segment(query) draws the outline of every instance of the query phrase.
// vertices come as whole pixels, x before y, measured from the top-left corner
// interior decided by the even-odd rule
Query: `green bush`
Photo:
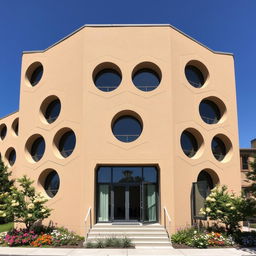
[[[134,248],[134,246],[130,238],[128,238],[125,236],[121,238],[113,237],[98,238],[94,241],[87,241],[87,243],[85,245],[86,248]]]
[[[182,244],[186,244],[188,240],[190,240],[194,235],[197,231],[196,229],[192,227],[193,228],[179,229],[176,233],[171,236],[171,240],[173,243]]]

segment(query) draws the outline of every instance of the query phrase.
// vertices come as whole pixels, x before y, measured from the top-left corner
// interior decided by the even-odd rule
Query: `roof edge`
[[[12,112],[2,117],[0,117],[0,120],[2,120],[6,118],[19,112],[19,110]]]
[[[23,51],[22,54],[38,53],[42,53],[45,52],[53,47],[58,44],[67,39],[84,28],[87,27],[99,27],[97,28],[104,27],[170,27],[172,28],[186,37],[197,43],[210,51],[216,54],[220,54],[233,56],[234,58],[234,54],[233,53],[217,51],[213,50],[195,39],[185,33],[174,26],[170,24],[85,24],[76,30],[66,36],[55,43],[51,45],[47,48],[43,50]]]

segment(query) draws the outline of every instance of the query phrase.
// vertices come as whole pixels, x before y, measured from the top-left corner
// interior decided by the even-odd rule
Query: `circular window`
[[[200,172],[198,176],[197,181],[198,182],[204,183],[206,190],[207,191],[208,191],[214,188],[213,179],[212,181],[211,175],[207,172],[203,170],[203,171]]]
[[[2,124],[0,127],[0,137],[3,141],[5,139],[7,132],[7,128],[5,124]]]
[[[185,155],[191,158],[192,157],[197,153],[199,147],[196,139],[194,135],[188,131],[184,130],[181,136],[181,137],[180,141],[182,149]]]
[[[187,79],[187,80],[192,86],[196,88],[200,88],[204,85],[206,80],[208,76],[208,71],[207,69],[201,62],[197,61],[191,61],[186,65],[185,70],[185,75]]]
[[[118,115],[118,117],[114,119],[112,126],[112,131],[114,135],[119,141],[126,142],[130,142],[134,141],[141,135],[142,131],[142,123],[140,119],[137,114],[133,113],[136,115]]]
[[[49,172],[45,179],[43,187],[48,196],[52,198],[53,197],[56,195],[59,189],[60,183],[60,181],[58,173],[54,170],[53,170]]]
[[[159,68],[159,67],[152,63],[144,62],[146,63],[142,63],[135,67],[134,72],[133,70],[132,80],[135,86],[142,91],[151,91],[157,88],[159,85],[161,81],[161,72]]]
[[[212,141],[211,145],[212,149],[212,152],[214,156],[218,161],[222,161],[225,157],[227,153],[227,151],[225,143],[219,138],[215,136]]]
[[[19,124],[19,118],[17,118],[13,121],[12,126],[12,128],[15,135],[18,136]]]
[[[9,148],[6,153],[6,159],[7,159],[10,166],[13,166],[16,160],[16,152],[14,148]]]
[[[56,144],[59,151],[62,157],[66,158],[71,155],[75,147],[76,143],[76,138],[75,133],[71,130],[66,130],[65,128],[58,132],[55,138]]]
[[[30,152],[32,159],[36,162],[37,162],[43,157],[45,150],[45,140],[41,136],[39,137],[35,140],[34,141],[31,146]]]
[[[41,63],[40,62],[36,62],[32,64],[31,64],[26,73],[26,76],[28,80],[29,81],[31,86],[33,86],[33,87],[39,83],[42,77],[43,73],[43,67]]]
[[[119,67],[112,63],[102,63],[96,67],[93,73],[93,78],[95,86],[100,90],[105,92],[109,92],[114,90],[120,85],[122,78],[121,72],[119,68]]]
[[[217,124],[221,117],[221,113],[218,107],[213,101],[208,100],[204,100],[202,101],[201,102],[199,108],[200,115],[203,121],[208,124]]]
[[[46,98],[41,105],[40,109],[42,114],[43,114],[45,120],[50,124],[54,122],[58,117],[60,113],[61,109],[61,103],[59,99],[55,96],[50,96]]]

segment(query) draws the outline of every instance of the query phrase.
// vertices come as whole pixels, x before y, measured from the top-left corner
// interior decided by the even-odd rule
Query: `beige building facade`
[[[194,219],[203,217],[198,213],[203,201],[209,190],[219,183],[228,185],[228,189],[240,192],[241,186],[234,65],[234,60],[231,54],[213,51],[169,25],[154,25],[120,26],[85,26],[44,51],[24,52],[22,59],[20,93],[20,106],[18,111],[0,120],[0,150],[3,161],[7,164],[15,177],[19,177],[25,174],[34,179],[36,188],[49,198],[48,204],[53,210],[49,219],[60,226],[64,226],[82,235],[87,233],[89,226],[102,222],[107,223],[131,223],[138,222],[144,224],[159,223],[166,226],[169,232],[190,225]]]

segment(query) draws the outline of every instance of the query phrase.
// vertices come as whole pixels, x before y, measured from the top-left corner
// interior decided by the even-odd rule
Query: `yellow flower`
[[[27,214],[27,217],[30,218],[32,217],[32,214]]]
[[[212,211],[211,210],[208,206],[205,211],[208,212]]]
[[[34,204],[32,203],[31,202],[28,206],[28,209],[33,209],[34,208]]]

